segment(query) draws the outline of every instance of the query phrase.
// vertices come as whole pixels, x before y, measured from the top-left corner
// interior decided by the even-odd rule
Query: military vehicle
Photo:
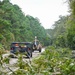
[[[30,42],[12,42],[10,48],[10,53],[15,53],[13,54],[20,53],[26,53],[27,58],[28,57],[32,57],[32,53],[33,47],[32,49],[33,45],[32,47],[33,44]]]
[[[42,46],[40,42],[39,43],[39,39],[38,41],[36,36],[35,35],[35,40],[33,42],[33,51],[37,50],[37,51],[41,52]]]

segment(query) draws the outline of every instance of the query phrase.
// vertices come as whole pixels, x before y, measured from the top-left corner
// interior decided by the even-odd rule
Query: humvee
[[[32,43],[30,42],[12,42],[10,48],[10,53],[12,53],[16,54],[18,52],[22,53],[26,53],[27,58],[28,57],[32,57]]]

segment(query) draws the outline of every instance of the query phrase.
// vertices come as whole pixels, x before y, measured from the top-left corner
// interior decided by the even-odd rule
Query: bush
[[[5,49],[3,47],[1,43],[0,46],[0,55],[4,53],[5,53]]]
[[[32,63],[28,62],[24,62],[21,54],[18,59],[17,67],[18,67],[20,68],[16,71],[15,71],[15,75],[53,75],[53,74],[58,72],[59,74],[60,75],[74,75],[75,73],[75,60],[70,58],[71,54],[71,50],[68,48],[61,48],[55,49],[54,47],[51,46],[47,47],[43,55],[41,55],[33,60],[32,59]],[[10,74],[13,75],[14,75],[14,74]],[[58,75],[57,73],[56,75]]]

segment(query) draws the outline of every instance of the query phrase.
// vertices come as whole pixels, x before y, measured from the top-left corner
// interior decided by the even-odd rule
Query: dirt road
[[[3,65],[5,69],[0,69],[3,70],[5,72],[9,73],[7,74],[10,75],[12,73],[11,70],[14,71],[18,69],[18,67],[15,67],[14,64],[16,64],[18,62],[18,58],[10,58],[9,64],[5,64]],[[31,61],[33,61],[31,60],[39,56],[39,54],[40,56],[43,51],[45,51],[45,48],[42,48],[42,52],[40,53],[39,51],[34,51],[33,53],[33,57],[29,59],[30,58],[23,58],[23,60],[28,62]],[[10,53],[6,53],[8,54],[3,54],[3,58],[8,57]]]
[[[34,51],[32,54],[32,58],[28,59],[30,58],[23,58],[23,59],[28,61],[32,61],[32,59],[38,57],[44,50],[45,52],[45,48],[42,48],[42,52],[41,53],[38,51]],[[18,58],[17,60],[17,58],[12,58],[11,57],[10,62],[11,65],[17,63]]]

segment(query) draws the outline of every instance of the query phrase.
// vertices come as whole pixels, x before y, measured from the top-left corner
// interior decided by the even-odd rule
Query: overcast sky
[[[11,0],[11,3],[16,4],[20,7],[25,14],[26,15],[30,15],[34,17],[34,18],[37,17],[38,17],[42,26],[46,29],[52,28],[51,27],[54,23],[54,22],[58,20],[60,15],[64,16],[67,15],[68,15],[68,4],[64,2],[67,0]]]

